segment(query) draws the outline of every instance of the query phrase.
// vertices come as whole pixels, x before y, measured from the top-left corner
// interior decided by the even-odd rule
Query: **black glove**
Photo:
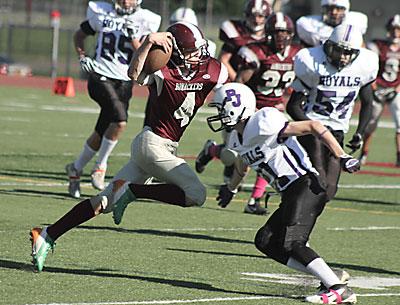
[[[220,186],[218,195],[216,199],[218,201],[218,205],[223,208],[225,208],[230,202],[234,196],[237,192],[237,190],[231,191],[226,184],[224,184]]]
[[[350,154],[354,153],[356,150],[360,149],[363,143],[363,139],[360,133],[355,133],[350,141],[346,144],[346,148],[347,147],[351,149]]]
[[[359,170],[360,170],[361,165],[359,160],[357,159],[356,159],[350,155],[345,154],[341,156],[340,155],[340,160],[341,168],[345,171],[349,173],[353,173],[358,171]]]

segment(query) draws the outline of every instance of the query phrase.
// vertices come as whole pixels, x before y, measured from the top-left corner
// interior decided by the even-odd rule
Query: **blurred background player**
[[[322,15],[314,15],[304,16],[298,19],[296,23],[297,34],[303,44],[307,47],[316,46],[326,41],[330,36],[333,30],[333,28],[343,23],[347,23],[358,26],[363,35],[366,33],[368,25],[368,17],[364,14],[359,12],[349,11],[350,7],[350,0],[321,0],[321,7]]]
[[[293,68],[293,58],[300,49],[300,45],[292,44],[292,39],[294,35],[294,25],[290,17],[280,12],[276,12],[268,17],[265,25],[265,35],[271,39],[260,42],[251,43],[239,49],[239,55],[244,60],[238,72],[236,81],[243,83],[250,87],[255,94],[256,98],[256,106],[258,110],[265,107],[273,107],[283,112],[285,107],[283,94],[295,78],[295,74]],[[267,182],[261,175],[257,175],[250,199],[245,207],[245,212],[255,214],[266,214],[266,209],[260,206],[260,200],[264,194]]]
[[[322,45],[312,48],[301,49],[295,57],[294,67],[297,79],[291,84],[294,90],[287,104],[287,113],[296,121],[309,120],[318,120],[330,130],[339,143],[343,146],[344,136],[348,131],[355,101],[359,93],[361,104],[357,129],[347,145],[353,152],[361,147],[365,130],[371,115],[373,94],[371,83],[375,80],[378,70],[378,58],[375,53],[362,47],[363,40],[361,32],[357,27],[345,24],[336,27],[327,41]],[[332,199],[336,193],[341,171],[340,165],[338,161],[318,138],[309,136],[304,136],[297,139],[305,148],[327,189],[327,197],[326,202]]]
[[[386,25],[387,35],[387,39],[376,39],[367,44],[367,47],[379,55],[379,71],[375,86],[372,116],[366,130],[365,140],[362,149],[360,159],[362,164],[366,163],[369,147],[373,133],[377,127],[380,118],[383,112],[385,104],[388,105],[394,121],[396,130],[395,138],[396,148],[396,166],[400,168],[400,79],[400,14],[396,14],[387,21]]]
[[[146,126],[132,141],[132,151],[130,160],[116,175],[108,186],[98,195],[82,201],[56,222],[45,228],[33,228],[31,232],[32,238],[32,254],[34,266],[38,271],[42,271],[48,251],[54,247],[55,240],[68,231],[100,214],[113,212],[114,223],[120,224],[125,210],[129,203],[136,199],[145,198],[183,207],[203,205],[206,199],[206,188],[185,160],[176,156],[179,141],[198,110],[204,103],[207,96],[215,87],[224,84],[228,77],[226,68],[217,60],[210,57],[206,49],[207,43],[200,29],[190,23],[180,22],[170,26],[166,32],[152,33],[145,40],[134,56],[128,73],[137,83],[149,86],[150,106],[145,118]],[[160,45],[166,50],[173,48],[172,55],[167,65],[154,73],[147,75],[141,70],[150,49],[154,45]],[[151,176],[165,182],[157,184],[144,184]]]
[[[171,14],[169,22],[170,22],[170,25],[176,22],[183,21],[193,24],[197,26],[198,26],[198,21],[195,11],[190,8],[185,7],[181,7],[177,9]],[[208,39],[207,40],[208,46],[207,48],[210,55],[210,56],[215,58],[216,54],[216,45],[212,40]]]
[[[238,185],[245,175],[248,166],[262,175],[281,194],[281,201],[278,208],[269,218],[265,225],[258,230],[255,239],[255,245],[259,251],[281,264],[298,271],[313,275],[321,281],[324,287],[317,294],[306,297],[305,302],[317,304],[344,304],[356,302],[356,295],[343,282],[343,277],[336,274],[319,255],[307,243],[317,220],[325,206],[325,190],[321,185],[318,178],[318,174],[303,148],[297,140],[295,136],[309,135],[320,139],[338,161],[342,169],[351,173],[356,172],[360,167],[359,161],[346,153],[327,128],[317,121],[289,122],[282,113],[273,107],[266,107],[256,112],[255,97],[251,89],[241,83],[228,83],[221,87],[216,93],[209,105],[217,108],[218,114],[207,118],[208,126],[214,131],[219,131],[227,128],[232,130],[230,141],[227,145],[238,152],[239,156],[232,179],[225,187],[220,189],[217,200],[227,205],[235,195]]]
[[[222,23],[219,33],[219,38],[223,43],[219,57],[222,63],[227,67],[229,78],[232,82],[236,79],[239,66],[241,59],[238,53],[240,48],[252,42],[265,40],[265,26],[266,18],[273,12],[270,3],[265,0],[247,0],[244,7],[244,19],[240,20],[227,20]],[[229,180],[232,174],[233,169],[232,162],[236,158],[236,154],[232,151],[226,150],[224,148],[227,139],[230,135],[225,131],[222,132],[223,144],[218,144],[212,140],[207,140],[197,157],[196,162],[196,170],[199,174],[203,172],[207,163],[214,157],[219,157],[225,166],[223,175],[225,182]]]
[[[101,190],[105,187],[104,179],[106,172],[108,159],[126,126],[128,115],[129,101],[132,95],[132,89],[133,83],[127,75],[127,70],[135,49],[139,47],[141,38],[150,33],[158,30],[161,20],[160,16],[146,9],[140,8],[141,0],[116,0],[112,4],[104,2],[89,2],[86,20],[82,22],[74,37],[75,48],[79,56],[80,64],[83,71],[88,73],[88,91],[90,96],[101,108],[100,113],[93,132],[86,141],[80,154],[74,162],[66,165],[66,171],[69,178],[69,194],[75,198],[79,198],[81,194],[80,185],[80,177],[86,164],[98,153],[97,159],[91,173],[91,181],[94,188]],[[85,39],[90,35],[97,34],[97,44],[94,58],[89,57],[85,48]]]

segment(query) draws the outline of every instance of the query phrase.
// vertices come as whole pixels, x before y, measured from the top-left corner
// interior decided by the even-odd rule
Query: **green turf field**
[[[208,198],[204,207],[186,209],[150,202],[136,202],[129,207],[121,225],[115,226],[110,215],[103,215],[78,227],[60,238],[53,254],[49,254],[44,271],[39,274],[32,271],[30,260],[30,245],[28,233],[31,227],[51,224],[78,202],[67,196],[64,166],[80,152],[83,142],[92,130],[96,118],[97,108],[84,93],[74,99],[51,95],[48,90],[0,87],[0,203],[0,304],[96,304],[101,305],[162,304],[281,305],[302,303],[303,296],[314,292],[318,284],[311,278],[294,272],[265,257],[254,248],[253,239],[258,228],[266,222],[266,217],[247,215],[242,212],[250,192],[244,191],[225,209],[218,208],[215,200],[217,184],[221,182],[222,166],[217,161],[201,175],[202,181],[208,185]],[[349,283],[359,295],[358,304],[373,305],[400,305],[400,256],[399,252],[400,208],[400,170],[392,167],[365,166],[364,170],[371,174],[343,175],[337,199],[331,202],[319,220],[310,242],[331,266],[344,268],[353,276]],[[109,175],[115,173],[128,158],[131,139],[142,127],[144,100],[134,99],[130,109],[129,127],[110,158]],[[206,139],[213,136],[217,141],[220,136],[209,131],[205,121],[207,113],[198,114],[181,142],[179,154],[190,157],[196,155]],[[375,137],[369,161],[393,163],[395,159],[393,129],[381,128]],[[83,181],[83,196],[87,197],[96,193],[89,185],[90,163]],[[279,201],[274,196],[268,208],[273,212]],[[245,182],[253,183],[254,174]],[[188,162],[193,165],[193,158],[188,158]]]

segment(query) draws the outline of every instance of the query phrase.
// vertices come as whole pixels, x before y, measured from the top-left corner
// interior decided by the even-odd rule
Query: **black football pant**
[[[279,207],[270,217],[266,223],[257,233],[255,239],[255,246],[262,252],[273,259],[285,265],[290,257],[294,258],[305,266],[319,256],[315,251],[306,246],[313,228],[325,205],[325,192],[317,178],[314,174],[308,174],[294,181],[281,195],[281,202]]]
[[[126,122],[128,118],[128,113],[129,101],[132,95],[133,82],[107,78],[96,73],[90,73],[88,80],[88,91],[90,96],[101,108],[101,109],[95,128],[96,132],[101,136],[103,136],[110,123],[122,122]]]
[[[339,179],[340,179],[341,169],[340,160],[335,157],[324,143],[313,135],[307,135],[305,136],[297,137],[298,140],[307,152],[313,165],[319,173],[321,182],[326,188],[326,202],[330,201],[335,195],[337,191]],[[343,147],[344,133],[341,131],[331,131],[332,133],[341,146]]]

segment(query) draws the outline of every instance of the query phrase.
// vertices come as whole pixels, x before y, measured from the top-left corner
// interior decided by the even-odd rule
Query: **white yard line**
[[[327,228],[327,230],[334,231],[370,231],[389,230],[400,230],[400,227],[396,226],[387,226],[383,227],[375,226],[369,226],[367,227],[347,227],[349,228],[343,227]]]
[[[182,304],[201,303],[224,302],[230,302],[255,300],[278,299],[288,299],[284,296],[249,296],[247,297],[236,297],[206,298],[200,299],[178,300],[161,300],[139,301],[111,302],[99,302],[70,303],[53,303],[31,304],[24,304],[27,305],[149,305],[166,304],[164,305],[173,304]],[[357,297],[400,297],[400,293],[370,293],[368,294],[357,294]],[[289,297],[297,298],[301,298],[301,295],[293,295]]]

